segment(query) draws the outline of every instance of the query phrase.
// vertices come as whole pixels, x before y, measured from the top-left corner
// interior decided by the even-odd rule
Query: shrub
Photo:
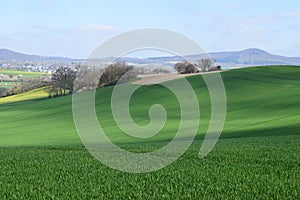
[[[100,78],[98,86],[107,86],[116,85],[120,79],[122,84],[123,83],[133,79],[136,78],[136,73],[132,72],[133,66],[129,65],[128,65],[124,62],[119,62],[112,64],[107,67]]]

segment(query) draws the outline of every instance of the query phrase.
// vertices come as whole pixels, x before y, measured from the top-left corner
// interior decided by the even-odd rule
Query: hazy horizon
[[[181,56],[179,55],[173,54],[168,52],[156,50],[139,50],[135,51],[129,52],[121,56],[120,57],[120,58],[124,57],[131,58],[145,59],[150,58],[171,57],[176,56]],[[29,56],[33,56],[52,57],[64,58],[73,59],[79,59],[79,60],[83,59],[83,60],[88,58],[72,57],[68,57],[62,56],[56,55],[58,56],[48,55],[42,55],[34,53],[22,52],[17,51],[13,49],[3,48],[0,47],[0,50],[5,50],[12,51],[12,52],[24,54]],[[276,56],[276,55],[280,56],[291,57],[300,57],[300,56],[288,56],[275,54],[266,50],[258,48],[253,47],[249,48],[236,50],[227,50],[221,51],[205,52],[204,54],[222,53],[231,52],[240,52],[246,50],[254,49],[259,50],[266,51],[266,52]],[[185,56],[194,56],[192,55],[182,55]]]

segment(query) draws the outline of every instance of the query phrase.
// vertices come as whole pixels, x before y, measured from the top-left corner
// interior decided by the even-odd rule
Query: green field
[[[41,72],[29,72],[25,71],[13,70],[4,69],[0,69],[0,74],[8,74],[6,75],[10,74],[14,76],[16,76],[22,74],[23,76],[23,78],[32,78],[39,77],[43,75],[47,75],[47,73]]]
[[[31,78],[36,78],[44,76],[48,76],[48,74],[47,73],[39,72],[31,72],[15,70],[1,69],[0,70],[0,74],[10,75],[17,76],[21,74],[23,79],[27,80]],[[6,81],[0,80],[0,88],[5,88],[9,89],[15,87],[17,85],[24,84],[24,82],[12,81]],[[1,98],[0,100],[1,102]]]
[[[300,106],[299,102],[300,96],[300,67],[276,66],[239,69],[223,72],[222,76],[226,87],[228,110],[224,130],[219,141],[212,152],[202,160],[198,158],[199,149],[209,124],[210,114],[210,101],[207,89],[201,76],[192,76],[187,78],[195,90],[198,98],[201,111],[201,116],[199,129],[196,139],[193,144],[185,154],[173,164],[159,171],[143,174],[133,174],[116,171],[103,165],[90,155],[81,143],[76,132],[72,116],[71,96],[34,101],[8,102],[0,102],[0,153],[2,159],[0,163],[0,198],[26,199],[43,198],[49,199],[53,198],[66,199],[70,198],[85,199],[217,199],[300,199]],[[109,134],[109,138],[124,148],[136,152],[145,152],[152,151],[161,147],[171,140],[179,125],[180,118],[178,101],[170,91],[162,86],[155,85],[140,87],[132,96],[130,109],[132,117],[138,124],[143,125],[149,123],[148,108],[155,103],[163,104],[168,113],[168,119],[162,131],[155,137],[148,139],[134,139],[122,133],[114,122],[110,108],[110,99],[113,87],[98,89],[96,97],[96,111],[102,127]]]
[[[26,101],[30,101],[47,98],[49,94],[48,94],[47,90],[48,88],[46,87],[41,88],[35,89],[30,91],[15,95],[6,97],[0,98],[0,105],[3,104],[16,103],[20,102],[22,103],[26,103]]]

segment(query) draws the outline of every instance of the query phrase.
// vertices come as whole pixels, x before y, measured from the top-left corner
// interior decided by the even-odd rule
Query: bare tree
[[[102,72],[103,74],[104,69],[96,67],[97,68],[91,68],[85,65],[80,65],[76,66],[76,78],[74,82],[75,83],[74,87],[74,92],[78,93],[95,89],[98,87],[99,83],[99,77],[101,77]]]
[[[183,62],[179,62],[174,65],[174,69],[180,74],[184,73],[185,71],[185,64]]]
[[[151,71],[152,73],[157,74],[170,74],[171,72],[171,70],[168,66],[167,68],[161,67],[157,67]]]
[[[209,71],[209,69],[213,67],[214,63],[214,61],[212,59],[208,58],[203,58],[200,60],[198,60],[198,64],[197,65],[204,71]]]
[[[55,95],[53,96],[59,96],[66,95],[66,92],[69,91],[69,94],[72,94],[73,90],[74,83],[73,83],[76,77],[76,72],[73,70],[69,68],[65,67],[60,67],[52,74],[51,83],[51,87],[48,91],[49,93],[49,97],[52,97],[52,93],[55,92]]]

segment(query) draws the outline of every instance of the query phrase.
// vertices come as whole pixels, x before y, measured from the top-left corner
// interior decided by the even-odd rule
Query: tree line
[[[66,67],[59,67],[56,71],[52,73],[50,82],[37,83],[33,84],[21,84],[11,89],[0,88],[0,97],[16,94],[24,92],[40,87],[44,86],[48,86],[48,90],[49,98],[54,97],[63,96],[68,94],[72,94],[74,90],[74,82],[76,77],[76,73],[81,70],[79,65],[77,68],[73,69]],[[84,85],[90,82],[96,78],[98,79],[96,83],[98,87],[103,87],[115,85],[119,82],[119,83],[123,83],[137,78],[137,74],[132,65],[128,65],[124,62],[118,62],[111,64],[99,73],[99,70],[97,73],[93,71],[91,72],[86,72],[88,80],[84,80],[82,87],[88,87]],[[184,62],[179,62],[174,65],[174,69],[181,74],[192,73],[196,73],[202,71],[211,71],[220,70],[222,66],[214,66],[214,61],[210,59],[204,58],[194,64],[186,61]],[[102,75],[98,78],[102,72]]]
[[[195,73],[201,72],[201,71],[205,72],[210,71],[214,71],[221,70],[221,66],[220,65],[216,66],[214,65],[214,61],[211,59],[207,58],[203,58],[199,60],[198,60],[196,64],[191,63],[186,61],[182,62],[179,62],[174,65],[174,69],[180,74]]]
[[[81,80],[81,85],[78,87],[83,88],[82,91],[87,90],[93,88],[93,83],[96,78],[103,72],[99,80],[99,77],[97,81],[97,87],[103,87],[115,85],[119,82],[119,83],[123,83],[136,78],[137,76],[135,72],[133,72],[133,65],[128,65],[124,62],[117,62],[112,64],[111,64],[102,71],[93,71],[85,70],[83,66],[78,66],[75,70],[70,68],[64,67],[59,68],[52,74],[50,88],[48,89],[49,97],[54,97],[63,96],[68,94],[72,94],[74,90],[74,82],[76,77],[76,73],[79,71],[85,74],[83,78],[88,80]]]
[[[18,84],[10,88],[8,88],[0,87],[0,98],[14,95],[19,94],[43,87],[49,86],[50,83],[48,81],[39,79],[40,78],[32,78],[25,81]]]

